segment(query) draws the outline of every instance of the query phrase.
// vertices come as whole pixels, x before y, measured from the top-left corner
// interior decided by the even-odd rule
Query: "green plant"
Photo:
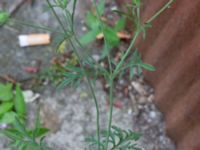
[[[0,133],[6,136],[11,139],[10,145],[8,145],[12,148],[16,148],[22,150],[51,150],[47,146],[44,140],[44,136],[49,130],[45,128],[42,128],[39,118],[39,115],[37,115],[37,118],[35,122],[35,128],[33,129],[26,129],[25,121],[26,117],[26,106],[23,94],[19,84],[16,84],[15,91],[14,93],[13,90],[13,84],[9,83],[5,84],[0,84],[0,124],[5,124],[9,125],[8,127],[4,129],[0,129]]]
[[[134,142],[138,140],[141,135],[132,131],[128,130],[124,130],[119,128],[112,125],[113,109],[113,90],[115,82],[118,78],[128,72],[131,79],[135,75],[134,68],[138,68],[139,73],[144,69],[151,71],[154,71],[155,69],[152,65],[142,62],[141,57],[135,46],[135,43],[139,36],[142,34],[145,39],[146,31],[150,26],[152,22],[167,8],[168,8],[174,0],[171,0],[154,15],[150,19],[145,22],[141,21],[140,11],[141,7],[141,0],[132,0],[131,4],[127,5],[128,13],[120,11],[114,11],[121,15],[133,21],[134,27],[134,34],[129,46],[121,55],[119,61],[115,61],[111,53],[113,47],[119,45],[119,40],[116,34],[117,31],[123,27],[123,22],[119,20],[114,29],[113,29],[103,22],[101,18],[104,12],[105,0],[100,1],[99,3],[95,0],[93,2],[95,9],[95,14],[88,13],[87,18],[87,24],[90,28],[90,31],[79,40],[76,34],[76,30],[74,28],[74,17],[76,8],[77,0],[72,0],[73,6],[72,11],[69,11],[68,6],[68,0],[54,0],[52,4],[49,0],[46,0],[48,5],[47,9],[52,11],[53,14],[59,23],[60,29],[59,31],[43,26],[34,25],[27,23],[15,21],[24,25],[28,25],[35,28],[49,31],[57,33],[58,37],[56,40],[56,45],[58,49],[64,42],[68,42],[68,43],[73,49],[74,54],[76,55],[78,64],[66,64],[63,68],[64,72],[62,73],[64,78],[60,86],[74,85],[78,85],[84,78],[86,78],[93,97],[96,109],[96,136],[94,136],[87,138],[88,145],[85,149],[91,150],[95,149],[100,150],[128,150],[130,149],[137,150],[141,149],[137,147]],[[94,87],[94,83],[98,77],[103,77],[106,81],[109,86],[109,103],[108,126],[106,130],[101,134],[102,129],[100,128],[99,119],[100,114],[99,111],[98,101],[95,94]],[[78,51],[80,48],[83,52],[85,49],[84,45],[90,42],[100,33],[102,33],[104,37],[104,46],[102,56],[108,63],[108,67],[104,67],[100,65],[100,63],[93,59],[90,54],[84,52],[84,55],[80,55]],[[22,124],[24,136],[24,138],[28,138],[27,132],[24,132],[24,128]],[[62,16],[59,16],[56,10],[58,9],[62,12]],[[132,51],[133,48],[136,50],[133,54]],[[18,124],[21,123],[17,120]]]
[[[109,136],[110,150],[140,150],[140,148],[138,148],[136,144],[133,143],[133,141],[138,141],[140,139],[141,135],[141,134],[134,132],[130,130],[124,130],[115,126],[112,126],[111,129]],[[87,138],[86,137],[86,142],[88,143],[87,147],[84,149],[88,149],[90,150],[95,149],[95,147],[98,143],[98,139],[96,137],[92,136]],[[102,132],[101,137],[102,137],[100,143],[100,149],[105,150],[106,148],[106,142],[108,131],[106,130]]]
[[[16,117],[13,123],[13,127],[11,128],[1,129],[0,132],[1,133],[5,135],[9,138],[11,139],[11,141],[9,145],[12,148],[23,150],[51,150],[47,145],[44,140],[45,136],[44,136],[49,130],[45,128],[42,128],[41,125],[39,117],[39,115],[37,115],[37,118],[35,122],[35,127],[32,129],[28,129],[26,128],[24,123],[20,121],[20,119]]]
[[[24,120],[26,113],[26,107],[24,99],[21,88],[20,88],[19,84],[16,85],[15,92],[13,92],[13,85],[10,83],[6,83],[8,84],[0,84],[0,123],[3,124],[11,124],[14,122],[15,118],[15,117],[19,117],[20,119]]]
[[[4,11],[0,11],[0,26],[4,24],[9,20],[10,14],[8,12]]]
[[[107,42],[106,45],[104,45],[103,51],[101,55],[101,58],[104,58],[113,47],[117,47],[120,43],[120,40],[118,36],[117,37],[117,32],[121,31],[125,26],[125,17],[121,17],[115,24],[114,26],[110,26],[109,24],[104,21],[100,21],[100,18],[97,16],[100,15],[102,16],[104,12],[104,5],[105,1],[100,1],[100,5],[99,3],[95,12],[89,11],[86,16],[86,24],[89,28],[89,31],[80,38],[80,42],[82,45],[86,45],[95,40],[98,35],[103,35],[106,39]],[[104,28],[105,33],[104,36],[100,27],[100,24],[102,24]],[[97,14],[97,9],[98,11],[99,14]]]

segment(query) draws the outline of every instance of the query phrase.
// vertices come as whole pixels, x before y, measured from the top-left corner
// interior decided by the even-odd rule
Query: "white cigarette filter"
[[[28,35],[20,35],[18,36],[20,48],[21,47],[34,46],[47,45],[50,43],[50,34],[30,34]]]

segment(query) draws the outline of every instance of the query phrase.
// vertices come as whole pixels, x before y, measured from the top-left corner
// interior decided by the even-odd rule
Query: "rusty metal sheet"
[[[176,0],[174,4],[170,8],[160,15],[158,19],[153,22],[153,27],[148,32],[146,40],[138,42],[138,47],[142,54],[144,61],[153,65],[157,68],[156,72],[144,72],[146,79],[155,87],[155,102],[163,113],[165,114],[168,135],[175,141],[178,150],[200,150],[200,0]],[[143,20],[145,20],[160,8],[168,0],[160,0],[156,1],[152,0],[143,0],[143,7],[142,12]],[[122,0],[118,0],[118,4],[121,6],[128,1]]]

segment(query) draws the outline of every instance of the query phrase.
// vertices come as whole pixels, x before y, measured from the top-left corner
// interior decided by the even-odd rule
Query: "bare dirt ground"
[[[45,126],[50,128],[52,132],[46,138],[47,142],[56,150],[79,150],[84,149],[84,141],[85,137],[95,133],[95,109],[94,104],[87,87],[87,83],[83,82],[78,88],[68,88],[58,91],[51,85],[45,85],[39,89],[29,89],[31,90],[35,90],[41,94],[40,99],[31,103],[28,103],[29,113],[29,120],[30,124],[33,123],[34,114],[38,106],[41,105],[41,115]],[[165,130],[165,123],[162,115],[153,103],[154,99],[153,90],[148,84],[143,81],[142,76],[129,82],[129,98],[125,97],[119,92],[115,92],[115,101],[120,102],[120,106],[116,106],[114,110],[114,116],[113,123],[123,128],[128,128],[142,133],[143,135],[141,139],[138,143],[144,150],[175,150],[174,144],[171,141],[166,135]],[[13,78],[22,83],[32,78],[34,75],[26,72],[24,68],[28,66],[35,67],[40,67],[41,70],[50,65],[50,59],[57,54],[55,53],[55,49],[50,46],[44,46],[21,48],[19,47],[17,38],[19,34],[40,33],[44,33],[44,31],[34,29],[29,27],[17,25],[13,28],[7,25],[0,28],[0,46],[0,76],[11,75]],[[36,0],[33,6],[27,3],[23,4],[17,12],[13,16],[16,20],[28,21],[55,27],[59,26],[58,25],[55,20],[50,13],[43,13],[45,2],[43,1]],[[96,94],[100,105],[101,117],[101,127],[105,128],[107,119],[108,105],[106,100],[108,96],[106,92],[103,89],[101,82],[97,81]],[[76,16],[78,31],[82,32],[83,25],[82,25],[87,6],[82,3],[78,7]],[[8,9],[15,4],[10,0],[4,0],[0,2],[0,8]],[[0,137],[0,150],[8,150],[6,146],[8,142],[4,137]],[[121,80],[118,84],[120,86],[127,84],[125,80]],[[25,88],[31,87],[28,85],[24,85]]]

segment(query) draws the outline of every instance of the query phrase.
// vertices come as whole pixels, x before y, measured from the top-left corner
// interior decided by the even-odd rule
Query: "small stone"
[[[81,92],[80,94],[80,98],[83,99],[88,97],[88,93],[84,92]]]
[[[111,9],[113,11],[118,9],[117,6],[112,6]]]
[[[82,29],[82,31],[87,31],[87,27],[83,26]]]
[[[23,91],[23,95],[26,103],[29,103],[34,101],[40,97],[40,94],[39,93],[35,93],[34,95],[33,91],[29,90],[25,90],[27,91]]]
[[[133,111],[131,110],[133,109],[128,109],[128,114],[131,115]]]
[[[92,57],[97,63],[100,59],[100,56],[98,55],[93,55]]]
[[[156,112],[152,111],[149,113],[149,117],[153,119],[155,119],[157,116]]]
[[[43,104],[41,108],[41,112],[40,113],[44,126],[45,127],[49,129],[53,132],[55,133],[56,132],[59,130],[61,123],[61,121],[58,114],[56,110],[53,109],[51,105],[47,104]]]
[[[6,124],[0,124],[0,129],[4,129],[8,127],[8,125]]]
[[[143,96],[140,96],[138,100],[138,103],[141,104],[145,104],[147,102],[147,98]]]
[[[128,86],[128,90],[132,90],[132,86]]]
[[[120,81],[119,79],[119,84],[122,85],[126,84],[125,83],[125,82],[122,78]]]
[[[132,80],[131,84],[136,91],[141,95],[147,95],[147,93],[144,88],[140,83],[133,81]]]
[[[155,98],[153,94],[151,94],[147,99],[148,102],[153,102],[154,98]]]

